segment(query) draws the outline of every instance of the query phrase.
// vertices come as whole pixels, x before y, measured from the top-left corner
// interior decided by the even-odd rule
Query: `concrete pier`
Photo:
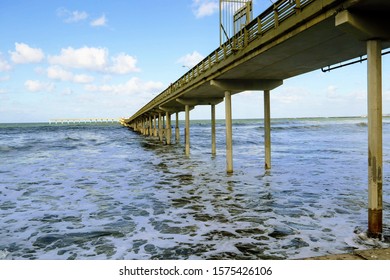
[[[390,47],[390,16],[390,0],[322,0],[304,1],[278,0],[255,19],[243,26],[239,32],[220,46],[152,100],[123,122],[134,127],[143,134],[145,130],[145,116],[149,116],[151,112],[167,111],[160,108],[175,108],[170,113],[185,112],[185,154],[190,155],[190,106],[211,105],[212,133],[211,148],[213,156],[216,152],[215,135],[215,108],[209,100],[224,99],[226,115],[226,173],[233,173],[232,108],[231,96],[244,91],[264,91],[264,162],[265,169],[271,168],[271,128],[270,91],[282,84],[283,80],[326,67],[367,55],[368,65],[368,149],[368,228],[369,236],[380,237],[382,233],[382,185],[383,181],[382,156],[382,94],[381,51]],[[162,120],[159,112],[159,138],[163,140]]]

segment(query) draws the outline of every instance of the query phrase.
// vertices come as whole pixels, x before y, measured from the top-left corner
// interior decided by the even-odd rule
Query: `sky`
[[[180,77],[191,67],[215,50],[219,44],[219,0],[23,0],[0,0],[0,123],[15,122],[45,122],[57,118],[112,118],[129,117]],[[271,92],[271,114],[273,118],[299,117],[361,116],[367,114],[366,95],[367,66],[364,62],[327,73],[323,73],[319,70],[286,80],[284,84]],[[232,96],[233,118],[263,118],[263,92],[245,92]],[[383,113],[390,114],[390,55],[383,56]],[[191,119],[210,119],[210,106],[197,106],[191,113]],[[258,15],[271,5],[271,0],[254,0],[254,16]],[[217,105],[217,118],[224,118],[224,103]]]

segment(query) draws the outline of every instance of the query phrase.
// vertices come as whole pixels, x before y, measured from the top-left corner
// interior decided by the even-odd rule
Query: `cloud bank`
[[[115,74],[126,74],[140,71],[136,65],[137,61],[135,57],[122,53],[110,59],[108,50],[106,48],[86,47],[76,49],[69,47],[61,50],[60,54],[51,56],[48,59],[49,63],[53,65],[57,65],[69,68],[73,68],[96,71],[101,72]]]

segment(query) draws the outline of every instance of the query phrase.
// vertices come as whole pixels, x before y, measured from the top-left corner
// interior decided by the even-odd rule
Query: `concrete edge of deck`
[[[390,248],[383,248],[381,249],[356,250],[350,253],[340,254],[334,254],[322,256],[306,258],[302,260],[390,260]]]

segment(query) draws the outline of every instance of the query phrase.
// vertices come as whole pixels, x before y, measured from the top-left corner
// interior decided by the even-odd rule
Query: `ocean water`
[[[262,120],[236,120],[233,124],[234,175],[225,174],[225,145],[224,122],[217,122],[217,156],[211,156],[210,122],[206,121],[193,121],[191,127],[191,157],[185,156],[183,143],[167,146],[152,137],[145,137],[117,124],[98,125],[0,124],[0,259],[254,259],[294,259],[375,247],[389,247],[390,243],[367,238],[365,233],[367,226],[367,122],[365,118],[320,118],[316,119],[281,119],[272,121],[272,171],[264,171],[263,128]],[[389,233],[390,209],[389,173],[390,153],[390,119],[384,118],[384,219],[385,233]]]

